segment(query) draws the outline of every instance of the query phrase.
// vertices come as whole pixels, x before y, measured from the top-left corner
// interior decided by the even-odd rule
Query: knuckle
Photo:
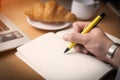
[[[69,37],[69,38],[70,41],[74,41],[75,37],[75,34],[73,32]]]

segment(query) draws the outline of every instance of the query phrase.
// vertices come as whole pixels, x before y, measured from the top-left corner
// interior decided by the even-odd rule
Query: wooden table
[[[14,54],[16,51],[16,49],[14,49],[12,50],[0,53],[0,80],[45,80],[42,77],[35,72],[29,67],[14,55]],[[28,24],[26,20],[26,16],[24,14],[24,10],[29,7],[35,3],[39,1],[40,0],[2,0],[1,5],[0,11],[2,12],[12,21],[25,33],[32,39],[33,39],[47,32],[50,32],[48,31],[42,30],[34,28],[30,25]],[[100,9],[98,10],[101,11],[101,10],[104,11],[107,15],[107,16],[99,25],[104,31],[113,35],[119,38],[120,38],[120,17],[119,17],[106,6],[108,5],[102,4]]]

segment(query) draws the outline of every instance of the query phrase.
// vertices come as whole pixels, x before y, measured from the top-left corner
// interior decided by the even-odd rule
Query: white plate
[[[71,24],[69,23],[46,23],[33,20],[28,17],[27,18],[28,23],[34,27],[39,28],[37,29],[50,30],[57,30],[65,28],[69,26]]]

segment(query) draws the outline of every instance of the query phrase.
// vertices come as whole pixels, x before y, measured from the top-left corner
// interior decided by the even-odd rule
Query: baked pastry
[[[39,2],[32,7],[33,8],[28,8],[25,12],[26,15],[30,18],[34,20],[46,22],[73,22],[77,20],[76,16],[73,14],[63,6],[58,4],[57,2],[53,0],[50,0],[44,3],[40,2]]]

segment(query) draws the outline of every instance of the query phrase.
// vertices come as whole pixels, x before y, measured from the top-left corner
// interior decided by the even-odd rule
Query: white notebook
[[[16,49],[18,50],[16,54],[14,54],[18,57],[29,66],[44,78],[47,80],[98,80],[106,73],[112,69],[112,67],[97,59],[92,56],[79,53],[76,53],[74,49],[73,48],[70,52],[69,50],[69,54],[64,54],[64,51],[66,47],[69,43],[64,41],[61,37],[64,34],[71,31],[72,30],[64,30],[66,31],[61,31],[57,33],[56,34],[52,32],[48,33],[45,34],[29,42],[18,48]],[[108,34],[108,35],[113,37],[110,38],[113,38],[116,42],[116,39],[119,43],[120,41],[119,39],[114,37],[111,35]]]

